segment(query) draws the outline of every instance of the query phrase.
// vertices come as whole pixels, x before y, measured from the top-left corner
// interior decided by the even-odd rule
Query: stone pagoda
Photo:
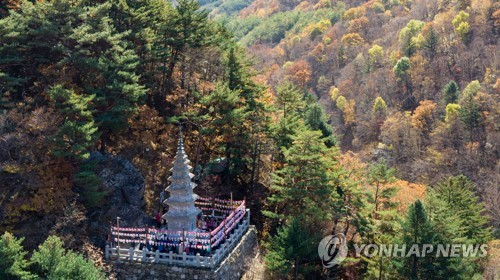
[[[169,180],[171,184],[166,190],[170,193],[170,197],[163,202],[169,206],[168,212],[163,217],[167,222],[168,230],[191,231],[196,230],[197,215],[202,211],[195,207],[195,201],[198,196],[192,192],[196,185],[195,183],[191,181],[194,176],[191,172],[190,162],[184,151],[182,135],[182,131],[180,131],[178,147],[173,167],[171,170],[172,174]]]

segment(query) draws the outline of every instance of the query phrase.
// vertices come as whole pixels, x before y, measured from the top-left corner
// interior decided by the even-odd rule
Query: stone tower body
[[[163,217],[167,222],[168,230],[180,230],[191,231],[196,230],[197,215],[202,211],[195,207],[195,202],[197,195],[193,193],[193,190],[197,185],[191,181],[194,176],[191,172],[190,162],[184,151],[183,145],[182,132],[180,134],[178,148],[173,167],[171,170],[172,174],[169,180],[171,184],[166,190],[170,193],[170,197],[163,202],[169,206],[168,212]]]

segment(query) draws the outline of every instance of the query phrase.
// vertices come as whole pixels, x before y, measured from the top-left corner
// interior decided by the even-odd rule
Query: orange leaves
[[[309,63],[304,60],[298,60],[285,67],[285,72],[287,77],[298,86],[305,88],[311,79],[311,77],[312,71],[310,66]]]
[[[436,112],[436,104],[432,101],[428,100],[420,101],[420,104],[415,111],[412,116],[411,121],[412,125],[421,131],[426,134],[430,132],[434,123],[435,116]]]
[[[426,192],[426,188],[424,185],[420,184],[411,183],[407,181],[401,180],[396,181],[396,182],[388,184],[386,187],[394,187],[398,189],[397,194],[391,199],[398,203],[398,211],[402,212],[406,211],[408,207],[418,199],[423,200],[425,196]]]
[[[367,17],[365,16],[363,16],[363,17],[352,20],[347,23],[347,29],[349,33],[358,33],[362,31],[365,31],[368,27],[369,21]]]

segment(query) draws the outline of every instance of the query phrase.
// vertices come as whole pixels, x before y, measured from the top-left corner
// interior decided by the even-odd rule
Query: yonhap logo
[[[318,249],[318,254],[322,261],[323,266],[326,268],[330,268],[344,261],[347,256],[348,251],[346,239],[345,235],[340,233],[340,234],[326,236],[319,244]]]

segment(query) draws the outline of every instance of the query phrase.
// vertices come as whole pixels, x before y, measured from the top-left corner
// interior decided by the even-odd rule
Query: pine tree
[[[98,135],[97,132],[98,129],[93,119],[92,113],[89,107],[96,95],[88,96],[77,95],[73,90],[66,89],[61,85],[56,85],[49,89],[48,94],[55,107],[61,112],[64,122],[54,137],[54,141],[56,146],[53,151],[55,156],[65,157],[81,161],[82,160],[88,159],[91,149],[95,142]]]
[[[439,42],[440,40],[438,32],[435,30],[433,26],[430,26],[427,30],[427,31],[424,38],[423,46],[427,51],[430,57],[433,58],[435,55],[439,46]]]
[[[273,135],[278,148],[286,147],[290,147],[292,140],[291,136],[295,135],[295,132],[303,129],[304,123],[302,116],[302,113],[306,105],[303,99],[303,95],[298,88],[291,83],[285,82],[277,87],[277,95],[275,103],[276,110],[279,118],[275,125]]]
[[[468,95],[465,95],[461,98],[460,103],[461,108],[460,109],[460,118],[464,125],[468,133],[468,137],[469,141],[473,141],[476,137],[479,129],[481,128],[482,121],[482,117],[479,107],[472,93]]]
[[[0,238],[0,279],[34,279],[34,277],[28,270],[29,263],[25,258],[27,252],[25,252],[21,244],[23,242],[23,238],[18,239],[8,232],[5,232]]]
[[[307,107],[305,113],[305,123],[309,129],[314,130],[321,130],[322,134],[325,139],[325,143],[327,147],[331,147],[336,144],[336,140],[333,134],[333,130],[330,124],[328,124],[328,120],[326,115],[322,107],[317,103],[315,102]]]
[[[408,250],[415,244],[421,247],[424,244],[434,244],[436,239],[432,223],[429,221],[427,212],[423,204],[420,200],[418,200],[409,207],[407,216],[405,220],[402,224],[402,231],[400,237],[400,246],[404,244]],[[423,257],[419,257],[414,254],[408,257],[404,256],[404,257],[395,259],[394,263],[402,277],[409,279],[428,279],[435,276],[432,271],[432,258],[431,256]]]
[[[72,3],[64,0],[46,2],[24,3],[19,11],[13,12],[9,17],[2,19],[0,23],[5,31],[0,34],[0,41],[5,42],[0,48],[1,63],[6,66],[5,71],[9,75],[3,78],[11,82],[6,86],[11,90],[13,101],[20,101],[31,97],[35,106],[47,104],[47,95],[43,94],[46,88],[53,85],[61,85],[67,89],[71,89],[85,100],[93,100],[87,105],[99,129],[102,150],[110,139],[111,135],[125,127],[128,119],[135,110],[137,104],[146,92],[144,87],[140,85],[136,69],[139,61],[137,56],[124,39],[125,34],[116,31],[109,16],[111,6],[109,2],[93,5],[85,5],[84,1]],[[75,130],[77,126],[69,123],[66,128],[69,132]],[[20,44],[25,46],[21,49],[17,48]],[[90,132],[91,127],[84,128]]]
[[[393,200],[397,191],[396,187],[388,186],[395,181],[395,169],[389,168],[385,162],[380,162],[371,165],[368,171],[367,182],[371,190],[368,202],[373,207],[369,216],[369,230],[366,230],[365,235],[368,239],[367,243],[378,244],[390,244],[394,243],[394,239],[400,227],[397,222],[398,213],[396,209],[397,204]],[[390,258],[385,256],[376,255],[370,258],[365,258],[368,264],[367,271],[367,276],[376,279],[385,279],[394,274],[392,267],[392,263]]]
[[[279,218],[281,219],[292,216],[297,216],[301,213],[308,217],[323,217],[330,212],[331,199],[336,196],[332,184],[334,177],[334,158],[337,151],[333,148],[327,148],[322,138],[321,132],[317,131],[306,130],[297,131],[297,135],[292,136],[292,144],[290,148],[283,148],[282,151],[284,155],[284,166],[272,174],[273,177],[271,189],[273,193],[269,198],[269,200],[275,208],[269,211],[264,211],[265,215],[272,218]]]
[[[53,236],[49,236],[47,240],[42,244],[38,248],[33,254],[31,260],[33,263],[34,269],[38,276],[44,279],[88,279],[97,280],[104,279],[103,273],[95,267],[91,261],[86,261],[82,256],[78,255],[71,251],[66,251],[63,247],[62,241],[57,237]]]
[[[445,86],[443,90],[444,92],[444,97],[446,104],[455,103],[458,99],[459,92],[459,88],[458,84],[454,81],[452,80]]]
[[[476,194],[476,189],[473,183],[466,177],[461,175],[455,177],[451,177],[437,184],[434,188],[435,194],[437,198],[443,200],[446,204],[446,206],[451,213],[456,213],[462,221],[462,229],[466,238],[476,244],[483,244],[489,241],[492,233],[490,228],[488,228],[488,219],[485,215],[485,208]]]
[[[267,268],[277,277],[282,278],[290,277],[294,270],[296,275],[305,270],[303,266],[314,261],[317,257],[317,253],[316,249],[321,238],[319,229],[318,231],[312,222],[308,222],[303,216],[291,218],[287,224],[278,230],[277,234],[270,238],[269,242],[264,245],[267,250],[264,260]]]

